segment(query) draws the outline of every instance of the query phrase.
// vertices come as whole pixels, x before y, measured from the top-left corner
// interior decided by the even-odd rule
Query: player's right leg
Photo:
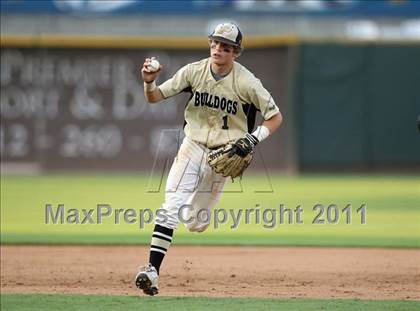
[[[141,268],[136,276],[135,282],[137,287],[143,290],[144,294],[153,295],[158,294],[158,278],[161,264],[172,241],[173,231],[178,227],[179,221],[179,211],[182,206],[186,205],[190,198],[194,193],[199,183],[202,163],[202,149],[187,139],[185,139],[173,163],[168,176],[165,191],[165,201],[161,207],[165,213],[163,219],[157,219],[152,236],[149,259],[149,264]]]

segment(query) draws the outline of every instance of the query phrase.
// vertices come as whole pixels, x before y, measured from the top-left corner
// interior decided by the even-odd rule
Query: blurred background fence
[[[238,60],[252,71],[273,95],[286,119],[282,128],[269,142],[261,145],[253,169],[268,169],[291,174],[316,170],[343,171],[356,170],[369,172],[379,170],[420,171],[420,136],[417,129],[417,119],[420,114],[420,3],[416,1],[136,1],[127,0],[111,1],[53,1],[1,1],[1,154],[2,172],[111,171],[148,172],[151,167],[165,169],[174,155],[182,135],[183,111],[187,98],[182,95],[155,106],[150,106],[145,102],[138,69],[146,56],[156,56],[165,67],[159,81],[164,81],[185,64],[208,56],[206,36],[215,24],[223,20],[237,21],[245,35],[245,52]]]

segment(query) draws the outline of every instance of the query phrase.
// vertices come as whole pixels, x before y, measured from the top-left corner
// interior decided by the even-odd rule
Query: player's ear
[[[236,58],[237,58],[242,54],[243,48],[241,47],[235,47],[234,51],[235,57]]]

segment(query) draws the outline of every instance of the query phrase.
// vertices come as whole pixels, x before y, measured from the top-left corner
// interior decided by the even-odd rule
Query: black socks
[[[172,241],[173,230],[156,224],[154,230],[152,237],[151,244],[149,261],[156,269],[159,275],[160,266],[167,251]]]

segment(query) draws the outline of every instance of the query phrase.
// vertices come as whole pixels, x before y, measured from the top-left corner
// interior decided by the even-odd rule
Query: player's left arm
[[[279,112],[268,119],[263,121],[262,126],[265,126],[269,131],[270,136],[272,134],[279,128],[283,121],[283,117],[281,113]]]
[[[245,156],[251,152],[255,147],[259,143],[264,140],[270,135],[274,133],[280,126],[283,120],[282,114],[279,111],[266,120],[251,133],[246,133],[245,137],[238,139],[235,143],[235,152],[243,156]]]
[[[274,101],[272,96],[262,85],[260,81],[256,78],[251,88],[248,89],[248,95],[251,102],[255,103],[257,107],[260,111],[264,119],[261,125],[256,128],[252,133],[245,133],[245,137],[238,139],[235,143],[236,147],[235,150],[240,154],[244,156],[252,152],[256,145],[266,139],[270,135],[274,133],[280,126],[283,120],[283,117]]]

